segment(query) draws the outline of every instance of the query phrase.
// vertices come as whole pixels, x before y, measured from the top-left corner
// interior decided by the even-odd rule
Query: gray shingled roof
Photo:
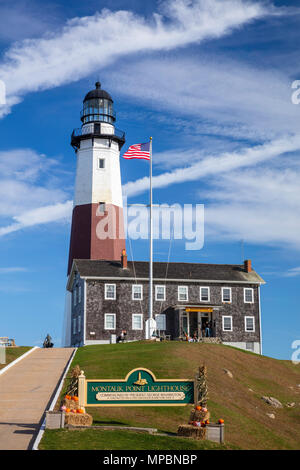
[[[264,280],[253,270],[249,273],[246,272],[243,265],[214,264],[173,262],[169,264],[165,262],[153,262],[153,277],[157,279],[174,279],[218,281],[246,282],[251,283],[264,283]],[[149,263],[142,261],[135,261],[133,266],[133,262],[128,261],[128,269],[123,269],[120,262],[116,261],[92,260],[74,260],[74,267],[79,273],[81,277],[124,278],[135,278],[149,278]]]

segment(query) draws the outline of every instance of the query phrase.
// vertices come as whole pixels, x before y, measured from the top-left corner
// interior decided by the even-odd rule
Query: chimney
[[[122,251],[121,261],[122,267],[123,269],[127,269],[127,256],[126,251],[124,248]]]
[[[251,260],[245,260],[244,263],[244,270],[248,273],[250,273],[252,270],[251,264]]]

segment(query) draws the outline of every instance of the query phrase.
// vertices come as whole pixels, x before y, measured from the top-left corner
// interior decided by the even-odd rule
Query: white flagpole
[[[153,203],[152,190],[152,137],[150,137],[150,250],[149,283],[149,318],[150,320],[149,325],[151,328],[151,325],[153,317],[153,230],[152,207]],[[151,336],[150,332],[149,331],[149,336]]]

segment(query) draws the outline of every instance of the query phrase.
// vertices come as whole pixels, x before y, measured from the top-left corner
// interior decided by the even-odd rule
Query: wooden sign
[[[111,380],[113,379],[101,380],[96,379],[90,380],[86,380],[83,374],[79,377],[79,400],[82,407],[91,406],[95,407],[100,406],[104,407],[115,406],[186,406],[187,404],[194,403],[194,381],[183,379],[156,379],[155,375],[150,370],[142,368],[138,368],[129,372],[124,379]]]

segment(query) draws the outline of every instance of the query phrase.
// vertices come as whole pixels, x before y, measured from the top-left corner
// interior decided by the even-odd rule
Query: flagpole
[[[150,252],[149,275],[149,318],[150,320],[149,325],[151,328],[151,321],[153,318],[153,229],[152,208],[153,204],[152,187],[152,137],[150,137]],[[151,335],[149,331],[149,340]]]

